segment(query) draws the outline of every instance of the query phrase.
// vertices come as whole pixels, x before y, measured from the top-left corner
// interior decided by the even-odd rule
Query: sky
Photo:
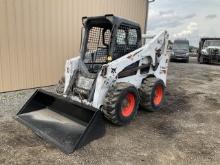
[[[199,39],[202,37],[220,37],[220,0],[154,0],[156,2],[150,3],[149,10],[148,25],[147,29],[149,34],[156,34],[162,30],[166,30],[169,32],[170,38],[172,41],[176,38],[182,38],[190,40],[190,45],[197,46],[198,48]]]

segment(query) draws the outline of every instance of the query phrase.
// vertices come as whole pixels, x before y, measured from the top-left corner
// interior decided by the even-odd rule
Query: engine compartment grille
[[[220,53],[219,49],[208,48],[210,49],[208,50],[210,55],[220,55]]]

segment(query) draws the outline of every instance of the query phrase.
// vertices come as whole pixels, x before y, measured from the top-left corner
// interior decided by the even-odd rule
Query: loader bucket
[[[104,135],[105,131],[105,127],[103,117],[100,110],[94,108],[68,99],[62,96],[60,96],[47,92],[43,90],[37,90],[25,104],[22,108],[18,113],[16,117],[18,121],[19,121],[30,128],[38,135],[43,138],[52,143],[63,151],[63,152],[68,154],[85,145],[91,141],[100,137]]]

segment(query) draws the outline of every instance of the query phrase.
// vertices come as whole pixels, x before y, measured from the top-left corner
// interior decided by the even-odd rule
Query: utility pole
[[[144,34],[148,33],[147,32],[147,28],[148,14],[148,10],[149,4],[155,2],[155,0],[146,0],[145,2],[146,8],[145,21]]]

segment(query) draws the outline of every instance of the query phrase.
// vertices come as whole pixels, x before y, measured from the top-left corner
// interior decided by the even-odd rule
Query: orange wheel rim
[[[123,102],[127,102],[123,105],[122,106],[122,115],[125,117],[127,117],[131,115],[134,110],[135,106],[135,101],[136,103],[134,95],[130,93],[128,93],[126,97],[123,101]]]
[[[162,85],[157,85],[155,89],[155,92],[153,101],[156,106],[160,104],[163,98],[163,89]]]

